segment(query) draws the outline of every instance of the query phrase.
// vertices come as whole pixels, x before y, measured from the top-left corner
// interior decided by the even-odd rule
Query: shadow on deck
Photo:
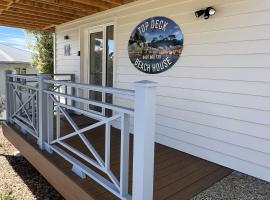
[[[156,143],[155,157],[154,200],[161,200],[165,199],[174,200],[182,200],[189,199],[218,181],[227,175],[231,173],[231,170],[207,161]],[[86,200],[86,199],[101,200],[113,200],[117,198],[109,192],[89,178],[81,179],[71,171],[72,165],[56,154],[49,154],[44,151],[40,151],[33,137],[29,135],[24,135],[14,126],[9,126],[5,125],[3,129],[4,134],[7,138],[44,177],[67,199]],[[118,129],[112,128],[111,133],[111,165],[112,171],[119,177],[120,150],[120,135]],[[86,133],[86,135],[102,158],[104,158],[104,127],[99,127]],[[69,139],[67,143],[82,152],[90,156],[80,139],[76,136]],[[88,120],[79,116],[73,116],[73,119],[80,128],[90,125]],[[74,131],[65,120],[61,120],[61,132],[67,134]],[[132,138],[131,136],[130,155],[130,175],[132,172]],[[131,190],[132,177],[131,176],[129,189]]]

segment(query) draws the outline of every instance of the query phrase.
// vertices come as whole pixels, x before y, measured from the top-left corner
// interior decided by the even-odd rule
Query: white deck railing
[[[23,131],[32,135],[36,138],[40,148],[46,150],[51,153],[55,152],[73,165],[72,170],[83,179],[87,176],[91,178],[108,190],[120,199],[149,200],[153,199],[153,180],[154,158],[154,140],[155,108],[155,90],[156,86],[153,82],[143,81],[135,83],[135,91],[95,86],[86,84],[81,84],[68,81],[50,79],[49,75],[31,76],[13,75],[8,70],[6,74],[7,100],[7,121],[19,125]],[[110,155],[111,153],[111,126],[118,126],[121,132],[120,151],[120,174],[119,179],[113,172],[110,165],[111,161]],[[108,94],[126,96],[134,99],[134,109],[118,105],[111,103],[107,103],[89,98],[89,91],[101,93],[103,97]],[[96,150],[90,140],[86,137],[85,133],[103,125],[105,132],[104,159]],[[130,122],[132,118],[134,121],[134,139],[133,162],[133,179],[132,198],[129,192],[129,156]],[[73,119],[70,113],[74,113],[86,116],[94,120],[96,122],[81,128]],[[75,136],[79,138],[92,156],[91,157],[68,144],[67,140]],[[65,135],[61,134],[61,118],[65,118],[74,130],[73,132]],[[108,176],[106,178],[95,171],[92,166]],[[101,112],[91,110],[91,105],[100,108]],[[27,84],[29,81],[35,82],[34,86]],[[105,114],[104,110],[111,110],[110,114]]]
[[[19,125],[23,131],[28,133],[37,139],[39,138],[38,123],[38,111],[37,107],[38,101],[38,89],[37,84],[38,78],[34,76],[25,76],[8,73],[6,76],[7,81],[6,83],[7,95],[6,93],[7,103],[7,107],[6,105],[7,113],[6,111],[7,116],[7,120],[11,121]]]

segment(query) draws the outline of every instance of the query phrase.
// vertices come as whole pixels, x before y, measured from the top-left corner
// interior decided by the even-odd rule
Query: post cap
[[[138,87],[157,87],[157,83],[152,81],[146,80],[143,80],[135,82],[135,86]]]
[[[8,74],[12,74],[14,72],[11,70],[5,70],[5,73]]]
[[[50,74],[40,73],[36,75],[39,77],[47,79],[52,77],[51,76]]]

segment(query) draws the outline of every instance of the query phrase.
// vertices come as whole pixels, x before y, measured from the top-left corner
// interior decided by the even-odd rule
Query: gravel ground
[[[61,200],[63,199],[59,193],[34,169],[30,163],[20,156],[14,156],[14,153],[17,151],[12,144],[7,141],[3,135],[1,127],[0,128],[0,196],[7,194],[11,192],[12,199],[17,200]]]
[[[193,200],[270,200],[270,183],[266,182],[250,176],[237,172],[233,172],[233,173],[222,180],[192,199]]]

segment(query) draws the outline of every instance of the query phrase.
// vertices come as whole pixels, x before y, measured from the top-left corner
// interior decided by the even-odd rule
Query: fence
[[[18,125],[25,132],[30,134],[36,138],[40,148],[46,150],[51,153],[56,153],[73,165],[72,170],[83,179],[87,176],[91,178],[108,190],[120,199],[125,200],[129,199],[138,200],[149,200],[153,198],[154,140],[155,108],[155,83],[147,81],[143,81],[135,83],[135,91],[114,88],[102,87],[85,84],[75,83],[69,80],[56,80],[50,76],[46,75],[34,76],[26,76],[10,74],[9,70],[6,74],[7,100],[7,121]],[[111,139],[111,128],[116,122],[120,122],[119,128],[121,133],[120,150],[120,177],[116,176],[111,169],[110,163]],[[90,98],[90,91],[99,93],[106,97],[107,94],[114,95],[128,96],[134,99],[134,109]],[[105,126],[105,142],[104,149],[105,155],[103,159],[92,144],[90,140],[85,136],[85,132],[101,126]],[[132,196],[129,193],[129,151],[130,135],[129,131],[131,118],[134,120],[133,173]],[[75,136],[79,137],[93,157],[91,157],[68,144],[67,140]],[[90,124],[82,128],[73,120],[71,113],[75,113],[78,115],[83,115],[95,120],[95,123]],[[74,130],[72,133],[61,135],[61,119],[64,117]],[[95,167],[109,178],[106,178],[92,168]],[[84,90],[83,95],[78,96],[80,90]],[[35,83],[35,86],[27,84],[29,82]],[[104,110],[110,110],[110,114],[104,112]],[[65,88],[63,91],[59,88]]]

